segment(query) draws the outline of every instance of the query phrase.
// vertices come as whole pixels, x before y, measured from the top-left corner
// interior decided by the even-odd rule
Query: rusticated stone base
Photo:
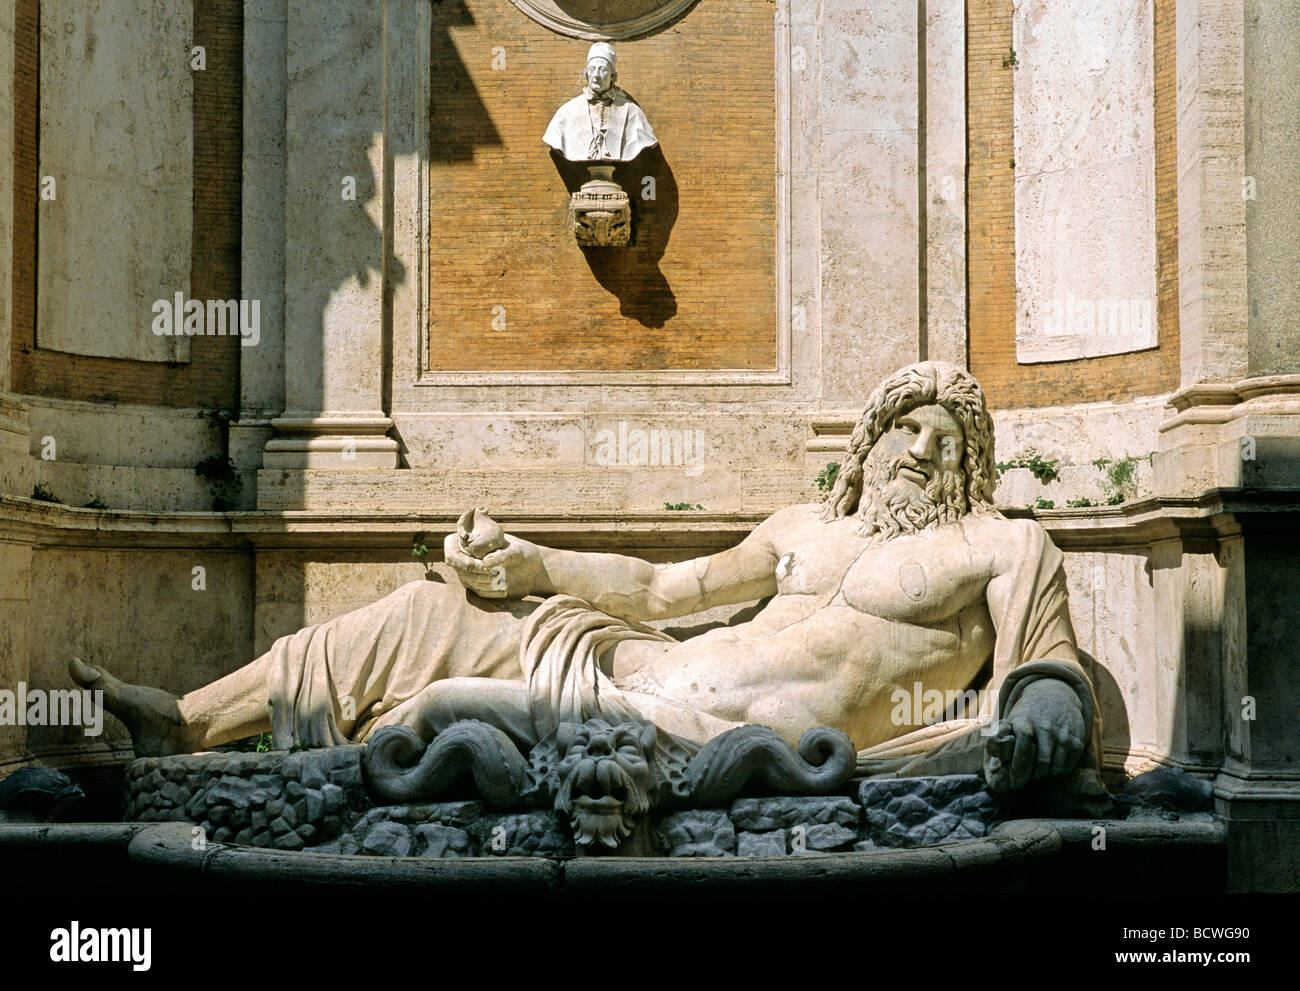
[[[294,752],[206,754],[137,759],[127,767],[124,779],[124,819],[128,821],[188,821],[202,828],[207,841],[293,850],[328,842],[356,823],[373,804],[363,789],[359,745]]]
[[[207,754],[135,760],[125,771],[125,821],[184,821],[201,827],[206,841],[269,848],[390,857],[437,858],[523,856],[562,859],[577,856],[568,818],[548,808],[494,808],[478,799],[379,805],[364,785],[361,745],[293,752]],[[712,808],[655,810],[648,821],[652,853],[670,857],[766,857],[869,850],[878,847],[916,847],[986,837],[1001,816],[999,803],[977,775],[852,781],[840,795],[741,797]],[[1129,818],[1139,818],[1145,807],[1128,809]],[[1165,818],[1178,818],[1178,812],[1162,811]]]
[[[129,821],[188,821],[202,828],[207,841],[288,850],[306,849],[345,854],[410,857],[531,856],[561,858],[576,856],[568,819],[548,809],[493,810],[481,800],[376,805],[363,784],[360,746],[293,752],[209,754],[137,759],[125,771],[124,818]],[[916,845],[928,838],[937,843],[950,833],[950,797],[959,792],[986,813],[995,807],[974,778],[865,782],[853,795],[740,798],[714,809],[666,810],[651,816],[654,851],[666,856],[770,856],[863,849],[876,845]],[[909,828],[905,833],[889,832],[882,841],[879,821],[897,813],[897,794],[906,783]],[[953,839],[982,835],[992,816],[963,815],[963,829]],[[864,809],[856,794],[879,798],[880,808]],[[934,809],[926,804],[927,796],[937,799]]]

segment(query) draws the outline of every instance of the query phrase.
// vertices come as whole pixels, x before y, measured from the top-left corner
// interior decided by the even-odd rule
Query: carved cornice
[[[1248,413],[1276,413],[1293,414],[1300,411],[1300,374],[1282,374],[1248,378],[1233,382],[1206,382],[1183,387],[1169,397],[1168,404],[1176,413],[1159,426],[1159,431],[1163,433],[1183,424],[1214,424],[1225,423]]]
[[[624,3],[610,6],[641,8],[640,12],[610,20],[599,20],[579,12],[582,8],[594,6],[589,3],[576,3],[571,0],[511,0],[512,4],[527,17],[550,30],[566,36],[589,41],[613,41],[633,38],[648,34],[671,23],[689,10],[699,0],[663,0],[657,4],[647,0],[639,4]]]

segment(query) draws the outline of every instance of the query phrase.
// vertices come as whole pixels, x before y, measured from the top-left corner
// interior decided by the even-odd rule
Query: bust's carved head
[[[587,87],[595,94],[603,93],[616,83],[618,77],[616,69],[616,55],[612,46],[603,42],[597,42],[590,47],[584,77]]]
[[[906,366],[887,378],[873,393],[851,437],[849,448],[823,513],[823,520],[834,520],[856,512],[861,521],[857,532],[871,539],[883,540],[938,524],[954,522],[969,513],[992,515],[995,480],[993,429],[981,388],[969,372],[947,362],[931,361]]]

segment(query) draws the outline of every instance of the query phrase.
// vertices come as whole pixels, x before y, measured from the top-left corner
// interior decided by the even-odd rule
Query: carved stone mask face
[[[635,817],[649,810],[650,761],[655,747],[655,727],[644,723],[624,723],[613,727],[600,720],[590,720],[584,724],[564,723],[557,730],[557,743],[563,756],[557,770],[562,783],[553,807],[569,816],[576,844],[583,846],[599,844],[612,850],[631,834]]]

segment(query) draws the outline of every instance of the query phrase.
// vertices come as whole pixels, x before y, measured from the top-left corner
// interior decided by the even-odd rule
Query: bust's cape
[[[643,150],[655,146],[658,142],[643,111],[620,90],[614,87],[613,97],[607,112],[606,145],[605,153],[600,160],[625,162],[633,159]],[[585,92],[566,103],[556,112],[543,137],[545,143],[562,154],[568,160],[577,162],[594,161],[590,154],[593,137],[590,108],[594,107]]]

